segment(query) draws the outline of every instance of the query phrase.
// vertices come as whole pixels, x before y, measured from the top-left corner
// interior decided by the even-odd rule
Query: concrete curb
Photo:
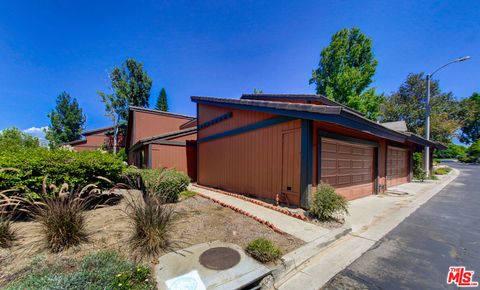
[[[281,284],[285,280],[289,278],[294,272],[311,258],[318,254],[321,250],[335,241],[351,232],[351,227],[345,225],[337,229],[335,229],[311,242],[287,254],[282,257],[282,263],[272,270],[272,275],[274,279],[274,284]]]

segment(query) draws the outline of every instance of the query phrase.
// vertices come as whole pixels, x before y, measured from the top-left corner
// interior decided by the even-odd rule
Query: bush
[[[89,289],[155,289],[155,285],[150,273],[149,269],[133,263],[127,260],[114,251],[102,251],[87,256],[81,261],[68,261],[56,260],[53,264],[47,262],[43,259],[34,259],[27,274],[19,280],[7,285],[6,289]],[[77,264],[81,264],[77,269]],[[73,272],[70,270],[76,268]]]
[[[247,253],[257,260],[263,263],[266,263],[278,260],[282,255],[282,251],[269,240],[264,238],[257,238],[249,243],[245,249]]]
[[[173,203],[178,201],[179,195],[181,192],[186,190],[190,181],[189,177],[183,173],[179,172],[174,169],[144,169],[128,168],[125,172],[126,177],[129,181],[127,182],[132,186],[143,191],[147,194],[158,196],[163,203]]]
[[[434,172],[437,175],[443,175],[448,174],[451,170],[451,168],[447,167],[439,167],[441,168],[436,168]]]
[[[128,201],[126,211],[131,220],[133,231],[130,239],[130,243],[133,250],[138,252],[142,256],[157,256],[163,251],[170,250],[172,246],[170,233],[171,233],[173,218],[173,209],[168,205],[164,205],[162,201],[155,195],[148,194],[144,196],[144,201],[132,199]]]
[[[348,213],[348,204],[346,200],[343,196],[337,194],[332,186],[322,183],[313,194],[309,210],[311,215],[315,217],[320,220],[324,220],[337,219]]]
[[[178,195],[182,198],[185,199],[195,196],[197,193],[193,191],[185,190],[187,191],[183,191]]]
[[[61,184],[66,183],[73,187],[82,187],[88,184],[94,183],[102,187],[107,187],[108,183],[100,181],[96,176],[102,176],[114,182],[118,181],[120,175],[125,166],[123,162],[117,156],[107,153],[103,153],[99,151],[92,151],[72,152],[67,150],[59,149],[50,150],[45,148],[26,148],[10,152],[4,151],[0,151],[0,168],[12,168],[18,170],[10,170],[0,171],[0,191],[7,189],[16,188],[26,193],[39,193],[42,189],[42,183],[45,176],[47,177],[47,184]]]
[[[0,248],[7,248],[11,247],[13,242],[17,239],[17,236],[15,231],[12,227],[11,220],[1,216],[0,217]]]
[[[414,154],[413,152],[413,174],[414,178],[423,182],[427,177],[426,173],[423,167],[423,154],[419,152],[415,152]]]
[[[86,201],[71,196],[65,197],[54,196],[54,197],[47,198],[40,202],[31,203],[30,212],[33,216],[42,226],[41,230],[43,235],[44,240],[48,248],[53,252],[58,252],[81,243],[87,241],[86,223],[84,213],[86,206]]]

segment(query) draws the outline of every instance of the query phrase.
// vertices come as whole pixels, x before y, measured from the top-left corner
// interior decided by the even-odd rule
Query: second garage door
[[[321,138],[321,180],[335,187],[338,193],[350,200],[369,195],[374,194],[374,146],[363,145],[326,138]]]
[[[408,181],[408,151],[404,149],[400,148],[394,147],[389,146],[387,150],[387,187],[393,186],[409,182]]]

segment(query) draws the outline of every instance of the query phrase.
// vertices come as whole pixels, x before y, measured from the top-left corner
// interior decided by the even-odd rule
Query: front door
[[[281,200],[290,204],[299,204],[300,180],[300,160],[301,156],[300,133],[301,135],[300,129],[294,129],[282,133],[282,194],[281,199],[288,199],[286,200]]]

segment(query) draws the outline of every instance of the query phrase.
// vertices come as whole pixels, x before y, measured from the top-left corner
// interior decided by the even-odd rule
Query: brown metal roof
[[[364,114],[358,111],[340,103],[330,99],[327,97],[322,95],[308,94],[242,94],[241,99],[247,99],[254,100],[267,99],[272,101],[279,100],[295,100],[314,101],[318,101],[326,104],[330,106],[339,106],[349,110],[363,116]]]
[[[226,103],[243,105],[255,107],[261,107],[273,109],[280,109],[293,111],[308,112],[326,114],[340,114],[342,107],[338,106],[315,105],[311,104],[296,103],[265,101],[259,100],[239,99],[217,98],[209,97],[191,96],[192,101],[200,100],[207,101],[222,103]]]
[[[108,126],[110,127],[105,127],[91,130],[87,131],[85,131],[81,134],[85,136],[86,136],[101,132],[110,131],[108,130],[113,130],[113,126]]]
[[[134,151],[140,147],[141,147],[148,144],[159,143],[157,144],[166,143],[163,141],[168,141],[175,138],[180,137],[187,135],[189,135],[197,132],[197,128],[196,127],[193,127],[189,128],[176,131],[166,133],[146,138],[142,139],[137,142],[132,146],[131,146],[130,150]]]

